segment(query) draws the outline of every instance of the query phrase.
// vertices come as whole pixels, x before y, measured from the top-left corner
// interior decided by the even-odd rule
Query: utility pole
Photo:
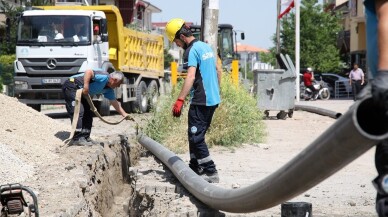
[[[277,14],[276,19],[277,19],[276,36],[276,54],[279,54],[280,52],[280,19],[278,18],[280,14],[281,10],[281,0],[277,0]],[[276,61],[276,68],[279,68],[280,67],[278,61]]]
[[[215,55],[217,55],[217,51],[218,27],[219,5],[219,0],[202,0],[201,26],[201,35],[200,39],[205,42],[209,44],[212,48]]]
[[[299,102],[300,100],[300,81],[299,77],[300,67],[300,4],[299,0],[295,0],[295,10],[296,8],[295,17],[295,60],[296,80],[296,101]]]
[[[276,35],[276,40],[277,44],[276,45],[276,52],[277,54],[280,53],[280,19],[278,17],[280,15],[281,7],[281,0],[277,0],[277,22]]]

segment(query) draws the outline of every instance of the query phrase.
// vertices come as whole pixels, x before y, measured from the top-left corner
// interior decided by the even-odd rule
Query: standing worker
[[[365,7],[367,34],[367,58],[370,71],[373,78],[371,82],[371,92],[374,101],[384,106],[388,111],[388,49],[387,45],[388,41],[388,1],[384,0],[364,0]],[[372,181],[377,190],[376,203],[376,210],[379,216],[380,217],[386,217],[388,212],[388,139],[377,144],[375,155],[375,164],[378,174],[378,176]]]
[[[74,113],[76,92],[79,89],[83,89],[82,91],[83,95],[88,95],[103,94],[105,98],[109,99],[111,104],[119,114],[128,119],[132,118],[124,111],[119,103],[115,98],[115,94],[113,89],[120,86],[124,78],[123,73],[116,71],[109,74],[101,71],[86,70],[85,73],[74,75],[64,82],[62,89],[66,104],[66,109],[72,122]],[[81,102],[79,116],[74,135],[70,144],[68,145],[89,146],[94,144],[90,137],[93,119],[93,114],[86,98],[82,97]]]
[[[357,63],[354,63],[353,68],[350,72],[349,75],[349,82],[352,87],[354,101],[356,101],[357,97],[356,97],[360,92],[364,83],[364,74],[363,70],[359,68]]]
[[[170,42],[175,42],[177,45],[185,50],[183,57],[183,68],[187,71],[187,75],[177,100],[173,106],[172,112],[175,117],[180,117],[186,96],[191,92],[191,100],[188,115],[188,134],[190,157],[190,161],[189,165],[191,169],[210,183],[218,183],[219,179],[216,166],[210,156],[208,147],[205,141],[205,135],[211,123],[213,115],[220,102],[220,87],[221,71],[216,70],[216,56],[209,45],[195,38],[183,19],[171,19],[166,26],[166,33]]]

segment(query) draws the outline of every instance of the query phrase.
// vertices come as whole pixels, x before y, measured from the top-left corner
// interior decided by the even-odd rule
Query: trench
[[[149,151],[133,139],[129,139],[124,135],[120,135],[120,138],[113,141],[104,142],[104,146],[103,151],[97,152],[85,166],[90,185],[86,185],[81,188],[86,205],[79,211],[77,217],[81,213],[85,213],[89,216],[126,216],[130,217],[147,216],[198,216],[198,214],[208,216],[226,216],[217,210],[210,208],[191,195],[168,168]]]
[[[81,213],[87,213],[87,216],[129,216],[130,211],[130,203],[133,190],[131,187],[131,178],[128,169],[129,165],[135,164],[136,160],[139,156],[137,147],[130,145],[128,137],[124,135],[120,135],[118,139],[111,141],[104,142],[102,151],[97,151],[91,159],[84,167],[84,171],[87,171],[89,185],[85,185],[81,187],[83,196],[86,203],[86,207],[79,211],[77,216]]]

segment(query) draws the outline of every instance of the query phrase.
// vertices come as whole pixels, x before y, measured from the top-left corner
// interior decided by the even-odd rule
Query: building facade
[[[342,20],[341,20],[343,28],[341,32],[339,32],[338,37],[338,46],[340,49],[341,55],[348,56],[347,61],[349,68],[355,63],[359,64],[359,65],[364,71],[368,72],[367,66],[366,51],[366,36],[365,15],[365,11],[363,3],[363,0],[327,0],[323,2],[333,6],[334,10],[342,15]]]

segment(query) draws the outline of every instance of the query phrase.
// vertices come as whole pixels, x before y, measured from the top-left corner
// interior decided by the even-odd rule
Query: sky
[[[271,37],[276,33],[277,11],[277,0],[219,0],[219,23],[232,24],[235,30],[245,31],[245,40],[241,41],[241,38],[237,37],[237,42],[247,45],[251,45],[257,47],[267,49],[274,47]],[[152,19],[153,22],[166,22],[173,18],[181,18],[188,22],[200,25],[201,19],[201,10],[202,0],[188,0],[184,1],[180,0],[147,0],[152,4],[163,11],[160,13],[153,14]]]

